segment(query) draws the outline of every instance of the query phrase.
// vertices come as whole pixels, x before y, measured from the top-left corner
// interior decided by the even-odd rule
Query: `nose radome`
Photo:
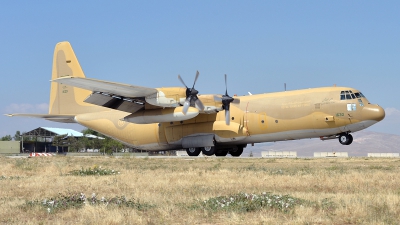
[[[362,114],[363,120],[370,120],[381,121],[385,116],[385,112],[383,108],[378,105],[375,105],[369,104],[365,106],[364,107],[362,110]]]

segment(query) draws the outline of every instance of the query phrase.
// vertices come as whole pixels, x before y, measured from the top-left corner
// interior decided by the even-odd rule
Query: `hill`
[[[400,152],[400,135],[389,134],[367,131],[361,131],[352,134],[354,138],[353,144],[347,146],[341,145],[337,139],[322,141],[318,139],[308,139],[289,141],[262,143],[257,143],[253,146],[249,145],[245,150],[242,156],[248,156],[252,152],[254,156],[261,156],[261,151],[296,151],[298,156],[301,157],[313,156],[314,152],[348,152],[349,156],[367,156],[367,153],[396,153]]]

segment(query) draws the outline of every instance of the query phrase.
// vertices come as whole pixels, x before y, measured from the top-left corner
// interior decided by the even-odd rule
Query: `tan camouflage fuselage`
[[[97,131],[133,147],[146,150],[169,150],[182,148],[182,138],[185,137],[206,134],[214,134],[216,142],[220,145],[232,146],[252,143],[324,137],[328,138],[341,133],[358,131],[368,127],[384,118],[384,111],[380,106],[371,104],[364,96],[350,99],[341,99],[341,93],[345,92],[360,93],[356,89],[345,87],[328,87],[272,93],[243,96],[235,96],[235,99],[239,99],[241,103],[232,103],[230,109],[230,125],[225,124],[225,114],[223,110],[216,113],[201,113],[191,119],[174,122],[168,122],[144,124],[136,124],[121,120],[131,113],[111,109],[86,103],[83,101],[93,92],[62,84],[52,81],[51,88],[49,110],[49,115],[54,116],[58,115],[64,119],[49,119],[54,121],[65,122],[76,122],[84,126]],[[76,77],[85,77],[73,50],[68,42],[62,42],[57,44],[54,54],[52,80],[65,76]],[[176,104],[185,98],[185,88],[158,88],[157,91]],[[162,117],[164,113],[168,113],[175,108],[155,106],[146,103],[145,110]],[[220,104],[214,101],[213,95],[198,95],[205,107],[220,108]]]

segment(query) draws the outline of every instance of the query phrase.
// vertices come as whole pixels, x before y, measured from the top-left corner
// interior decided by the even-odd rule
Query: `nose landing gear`
[[[343,133],[339,135],[339,142],[343,145],[350,145],[353,141],[353,136],[351,134],[347,133]]]

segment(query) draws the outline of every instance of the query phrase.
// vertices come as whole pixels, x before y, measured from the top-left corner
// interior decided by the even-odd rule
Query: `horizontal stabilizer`
[[[55,122],[70,123],[76,123],[75,119],[74,121],[75,115],[63,115],[59,114],[55,115],[51,114],[5,114],[6,116],[13,117],[27,117],[44,119]]]

